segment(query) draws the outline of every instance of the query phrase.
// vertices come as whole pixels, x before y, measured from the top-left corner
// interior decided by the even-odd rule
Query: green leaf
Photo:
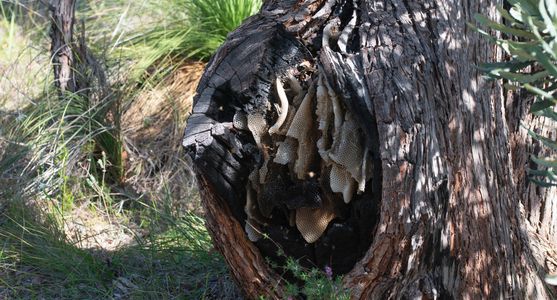
[[[476,14],[475,17],[478,22],[483,25],[504,33],[518,37],[521,37],[530,39],[534,39],[536,37],[533,33],[523,30],[506,26],[504,25],[490,20],[484,16],[480,14]]]
[[[483,63],[482,63],[477,66],[481,70],[485,72],[493,71],[497,70],[511,72],[509,71],[514,71],[522,69],[527,67],[531,65],[531,63],[527,62],[508,61],[508,62]]]
[[[539,96],[543,99],[552,101],[557,104],[557,100],[553,97],[552,92],[546,92],[546,91],[526,83],[523,86],[526,90]]]
[[[538,140],[544,144],[546,146],[555,151],[557,151],[557,143],[551,140],[536,133],[529,129],[527,129],[529,135],[533,137],[534,139]]]
[[[547,10],[547,12],[552,16],[550,17],[555,18],[557,15],[557,2],[553,0],[546,0],[545,3]]]
[[[538,81],[548,77],[549,73],[547,71],[543,71],[535,73],[528,74],[526,73],[517,73],[504,71],[500,71],[499,70],[498,75],[506,79],[524,84],[525,83],[530,83]]]
[[[515,58],[523,62],[534,61],[538,60],[534,56],[536,48],[534,48],[538,45],[538,41],[533,41],[519,42],[510,40],[496,39],[495,43],[504,49],[507,53],[511,55]]]
[[[540,14],[549,33],[552,37],[557,37],[557,31],[554,26],[553,21],[549,15],[547,10],[545,4],[546,1],[542,0],[539,0],[539,4],[538,7]],[[556,5],[552,5],[553,7]],[[551,2],[553,1],[548,1]]]
[[[528,169],[527,171],[530,176],[544,177],[548,179],[549,179],[549,181],[557,183],[557,177],[554,172],[550,169],[546,170],[540,170]]]
[[[555,183],[544,181],[538,180],[534,178],[529,178],[529,180],[537,185],[541,186],[542,187],[551,188],[549,187],[557,186],[557,183]]]
[[[552,119],[552,120],[557,122],[557,114],[554,110],[553,112],[553,107],[551,107],[534,113],[535,115],[540,116],[541,116]]]
[[[541,59],[549,55],[554,61],[557,57],[552,46],[547,43],[544,38],[540,33],[538,29],[539,28],[538,24],[534,24],[535,20],[529,16],[524,18],[526,18],[527,23],[530,27],[537,40],[539,44],[534,50],[534,56],[541,56],[538,60],[541,64],[545,63],[539,59]],[[554,65],[550,60],[549,63],[550,65]],[[544,23],[541,27],[546,27]],[[547,65],[545,69],[548,69]],[[538,46],[541,45],[541,48]],[[544,51],[542,51],[545,50],[545,54]]]
[[[511,23],[511,25],[516,26],[516,24],[521,24],[521,22],[513,17],[509,13],[503,6],[499,5],[496,6],[498,7],[496,7],[501,16],[505,19]]]
[[[544,281],[548,284],[555,286],[557,286],[557,274],[548,274],[547,276],[546,274]]]
[[[542,170],[532,169],[528,168],[527,171],[528,175],[533,176],[539,176],[546,177],[548,174],[547,170]]]
[[[551,160],[543,159],[532,155],[531,160],[537,164],[545,167],[556,168],[557,166],[557,161],[555,160]]]
[[[553,100],[541,100],[539,101],[534,102],[530,108],[530,113],[534,113],[539,112],[555,105],[557,101]]]
[[[524,13],[531,16],[538,16],[539,14],[537,7],[531,3],[527,1],[521,0],[508,0],[508,2],[513,6],[509,11],[513,17],[519,20],[522,20],[522,14]]]
[[[553,170],[554,169],[548,169],[547,171],[547,175],[546,177],[550,179],[553,182],[557,182],[557,177]]]

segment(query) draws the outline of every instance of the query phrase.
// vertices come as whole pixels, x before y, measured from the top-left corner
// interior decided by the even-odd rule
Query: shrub
[[[557,89],[557,27],[557,7],[554,0],[509,0],[510,8],[496,7],[503,18],[501,22],[494,22],[481,15],[475,16],[478,22],[498,33],[499,37],[482,30],[477,30],[502,48],[510,57],[509,61],[483,64],[479,66],[489,77],[497,79],[504,79],[510,89],[522,88],[532,93],[536,99],[529,110],[533,115],[546,117],[553,122],[557,121],[557,114],[555,110],[557,99],[554,94]],[[542,168],[528,170],[531,180],[537,184],[545,187],[557,185],[557,160],[533,155],[531,160]],[[534,138],[553,151],[557,150],[557,142],[528,129],[529,134]]]

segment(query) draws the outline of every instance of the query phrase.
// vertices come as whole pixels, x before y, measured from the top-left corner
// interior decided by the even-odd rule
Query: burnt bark
[[[550,292],[541,279],[547,267],[547,247],[555,246],[555,190],[543,190],[527,181],[528,156],[536,147],[519,125],[521,120],[539,127],[543,120],[527,118],[529,100],[504,91],[500,82],[486,81],[475,64],[501,59],[500,51],[467,26],[477,12],[497,18],[494,7],[499,2],[478,0],[463,2],[441,1],[300,0],[296,1],[267,1],[259,14],[249,19],[232,34],[210,62],[197,90],[193,112],[188,121],[184,142],[197,172],[207,213],[207,225],[217,247],[224,255],[237,282],[250,299],[262,294],[280,298],[282,277],[265,263],[265,256],[274,260],[272,244],[311,266],[332,266],[336,274],[344,274],[344,284],[357,299],[410,298],[548,298]],[[336,125],[339,110],[345,113],[344,124],[358,124],[351,139],[363,153],[363,166],[370,165],[364,178],[365,188],[357,192],[337,192],[330,181],[337,162],[332,155],[321,155],[328,132],[319,107],[323,96],[336,104],[334,114]],[[289,102],[296,115],[305,108],[292,91],[301,90],[310,99],[313,90],[318,95],[309,107],[314,111],[302,137],[292,142],[300,151],[293,162],[277,167],[280,147],[293,136],[276,131],[273,124],[282,119],[280,82],[288,82]],[[308,211],[333,214],[316,240],[300,223],[287,219],[295,211],[295,217]],[[307,170],[297,164],[307,154]],[[265,233],[271,238],[259,238],[258,231]],[[286,124],[293,126],[297,122],[287,118]]]

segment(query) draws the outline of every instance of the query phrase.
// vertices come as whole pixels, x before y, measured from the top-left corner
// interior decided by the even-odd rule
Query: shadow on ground
[[[81,248],[80,244],[89,237],[84,237],[79,241],[67,236],[59,224],[64,222],[57,215],[40,213],[37,209],[24,206],[15,202],[3,202],[0,211],[0,299],[65,299],[69,298],[78,299],[155,299],[241,299],[239,292],[231,280],[222,258],[212,247],[210,239],[205,230],[202,219],[194,215],[186,215],[157,224],[160,230],[147,233],[129,229],[136,235],[130,243],[111,250],[99,248]]]

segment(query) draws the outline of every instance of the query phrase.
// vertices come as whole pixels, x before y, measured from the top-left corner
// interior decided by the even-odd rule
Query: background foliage
[[[507,88],[514,90],[522,88],[532,93],[535,97],[535,102],[531,105],[530,112],[535,115],[544,117],[556,123],[557,115],[555,111],[557,100],[554,95],[557,90],[557,2],[550,0],[509,0],[510,7],[498,6],[497,8],[503,19],[499,22],[492,21],[481,15],[476,16],[477,21],[486,28],[490,28],[495,34],[490,33],[480,29],[478,31],[503,49],[508,56],[508,60],[503,62],[487,63],[480,66],[487,75],[492,78],[505,80]],[[540,157],[532,155],[532,160],[537,167],[528,170],[531,180],[544,187],[557,185],[557,161],[555,157]],[[538,134],[533,129],[528,129],[529,134],[549,149],[557,151],[557,144],[552,138]]]
[[[93,58],[84,74],[90,80],[84,90],[60,95],[53,87],[49,54],[49,11],[41,1],[0,1],[0,298],[82,299],[179,298],[205,298],[240,297],[220,256],[214,249],[205,228],[201,210],[189,167],[184,161],[179,143],[191,98],[174,98],[173,90],[191,94],[203,60],[207,59],[225,39],[226,34],[259,9],[260,1],[125,1],[77,1],[75,34],[77,39],[84,39]],[[159,123],[149,115],[131,118],[147,104],[156,107],[153,115]],[[139,123],[140,129],[129,127]],[[151,131],[157,134],[140,136]]]

